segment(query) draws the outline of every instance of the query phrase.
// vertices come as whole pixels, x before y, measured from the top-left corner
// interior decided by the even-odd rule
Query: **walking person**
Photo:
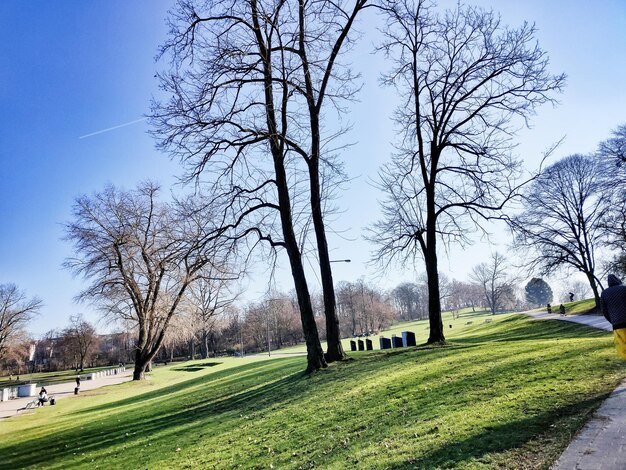
[[[615,346],[619,356],[626,360],[626,288],[618,277],[610,273],[607,280],[609,286],[601,293],[601,309],[604,316],[611,324],[613,328]]]
[[[76,386],[74,392],[75,395],[79,395],[78,394],[80,390],[80,381],[81,383],[80,375],[77,375],[76,380],[75,378],[76,384]]]

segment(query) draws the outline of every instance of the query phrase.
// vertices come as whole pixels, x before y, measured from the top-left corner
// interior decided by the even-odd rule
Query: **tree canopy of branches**
[[[599,160],[599,166],[601,173],[600,178],[604,183],[603,191],[612,197],[606,201],[606,216],[601,226],[607,235],[606,244],[613,252],[613,257],[610,267],[626,276],[626,123],[614,130],[611,137],[601,143],[596,156]]]
[[[238,230],[238,237],[255,237],[287,252],[297,294],[308,354],[308,371],[316,370],[330,361],[343,358],[336,313],[331,270],[323,216],[334,177],[342,178],[341,169],[329,151],[331,140],[342,132],[325,136],[322,125],[326,103],[336,107],[355,93],[352,75],[347,67],[341,67],[337,59],[350,42],[349,33],[358,14],[365,6],[366,0],[344,1],[297,2],[256,0],[206,2],[183,0],[172,13],[170,38],[161,52],[171,58],[171,71],[160,75],[161,87],[172,96],[170,102],[154,104],[153,123],[162,148],[187,165],[189,178],[202,177],[211,181],[215,194],[221,195],[231,225]],[[327,316],[328,353],[324,358],[313,316],[309,290],[302,263],[301,244],[306,238],[311,220],[314,228]]]
[[[148,365],[160,347],[172,319],[179,310],[179,305],[188,287],[203,276],[203,268],[211,264],[221,276],[230,276],[221,270],[231,252],[229,245],[216,243],[212,225],[213,215],[205,207],[190,214],[190,205],[178,202],[164,203],[157,200],[159,187],[151,183],[143,183],[136,190],[124,191],[109,185],[103,192],[77,198],[73,210],[73,222],[66,225],[66,238],[74,244],[75,256],[66,260],[65,266],[88,281],[89,285],[78,298],[91,302],[114,319],[130,322],[136,329],[137,339],[133,379],[142,380]]]
[[[599,303],[598,285],[600,281],[596,274],[596,252],[605,234],[601,224],[606,215],[608,201],[611,197],[603,189],[597,159],[590,156],[573,155],[563,159],[548,167],[524,192],[522,213],[510,219],[509,223],[514,232],[516,245],[519,250],[523,250],[532,266],[537,266],[542,274],[549,274],[560,268],[572,268],[586,275],[598,307]]]
[[[202,357],[206,359],[209,355],[210,349],[209,343],[211,335],[214,331],[217,318],[222,313],[234,303],[237,297],[237,293],[232,291],[231,280],[220,277],[211,272],[213,266],[208,266],[206,275],[201,278],[191,286],[187,294],[187,304],[191,314],[191,321],[193,322],[194,328],[200,340],[201,350]]]
[[[540,278],[533,278],[525,285],[525,296],[528,303],[535,307],[544,306],[553,301],[553,291],[547,282]]]
[[[515,279],[509,271],[510,269],[504,256],[496,252],[491,257],[489,261],[481,263],[474,267],[470,275],[470,279],[482,289],[485,301],[492,314],[514,303],[515,299]]]
[[[613,166],[620,167],[626,163],[626,124],[622,124],[615,129],[610,138],[602,142],[599,146],[598,152],[601,157],[609,161]]]
[[[14,284],[0,284],[0,360],[7,351],[8,346],[12,339],[19,337],[22,329],[33,317],[39,310],[42,306],[42,302],[39,298],[35,297],[29,299],[25,293]]]
[[[446,300],[447,308],[453,311],[453,316],[459,316],[459,309],[470,307],[475,311],[477,306],[483,306],[485,300],[482,287],[472,283],[460,281],[454,279],[449,283],[448,290],[449,294]]]
[[[421,313],[426,310],[423,305],[426,295],[424,295],[419,285],[411,282],[403,282],[393,289],[392,294],[396,305],[402,319],[408,321],[419,319],[423,319]]]
[[[337,287],[337,295],[339,315],[343,332],[352,336],[360,334],[377,332],[390,326],[394,319],[394,312],[389,298],[377,286],[369,284],[362,278],[354,282],[341,281]]]
[[[526,122],[540,104],[553,102],[552,93],[560,90],[564,83],[564,75],[551,75],[548,71],[548,56],[536,43],[534,26],[525,23],[516,29],[503,26],[498,16],[490,11],[460,5],[442,15],[436,14],[427,1],[389,1],[380,4],[387,18],[384,41],[380,48],[394,66],[384,78],[386,84],[395,87],[402,101],[394,117],[401,135],[391,162],[381,169],[379,186],[387,195],[382,204],[383,218],[373,226],[370,238],[378,245],[374,259],[408,262],[420,257],[424,259],[429,288],[430,342],[445,342],[442,322],[437,253],[437,241],[467,243],[472,229],[481,228],[481,221],[498,216],[505,205],[517,192],[521,164],[512,154],[516,125]]]
[[[98,340],[97,334],[94,326],[86,321],[81,314],[70,316],[70,326],[61,333],[71,345],[76,357],[76,369],[83,371],[86,360],[93,352]]]

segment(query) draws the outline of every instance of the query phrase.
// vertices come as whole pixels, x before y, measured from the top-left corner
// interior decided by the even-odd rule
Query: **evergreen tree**
[[[527,302],[534,306],[543,306],[553,301],[553,293],[551,288],[546,281],[540,278],[532,278],[525,287],[525,294]]]

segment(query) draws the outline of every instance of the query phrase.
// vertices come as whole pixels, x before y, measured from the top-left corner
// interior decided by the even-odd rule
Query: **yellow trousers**
[[[617,353],[621,358],[626,359],[626,328],[622,328],[613,331],[614,335],[614,341],[616,348]]]

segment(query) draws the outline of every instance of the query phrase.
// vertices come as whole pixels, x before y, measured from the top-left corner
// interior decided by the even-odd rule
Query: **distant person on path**
[[[79,374],[76,378],[76,387],[79,388],[80,388],[81,378],[80,380],[80,376]]]
[[[618,355],[626,360],[626,287],[622,284],[621,280],[611,273],[608,277],[608,288],[603,291],[601,295],[601,309],[604,316],[611,324],[613,328],[615,345]]]
[[[548,302],[547,307],[547,313],[550,314],[552,313],[551,303],[550,305]]]
[[[561,304],[559,308],[560,314],[561,316],[565,316],[566,312],[566,310],[563,304]]]
[[[38,397],[38,406],[44,406],[45,402],[49,401],[48,400],[48,397],[46,389],[43,387],[42,387]]]

